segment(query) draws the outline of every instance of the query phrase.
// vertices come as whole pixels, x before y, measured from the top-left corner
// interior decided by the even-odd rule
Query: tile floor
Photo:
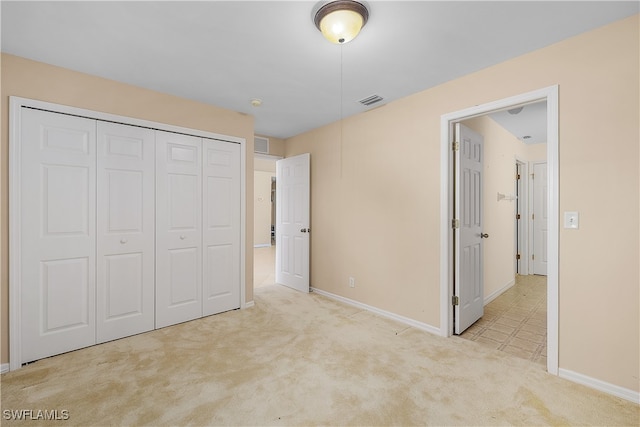
[[[529,275],[531,276],[518,276],[514,285],[500,296],[485,306],[484,315],[481,319],[459,336],[540,364],[546,367],[547,359],[546,339],[547,335],[546,326],[546,276]],[[254,288],[275,283],[275,246],[268,247],[254,248]]]
[[[546,367],[547,359],[547,352],[546,341],[547,337],[546,318],[547,314],[546,305],[546,276],[528,275],[530,276],[518,276],[514,285],[497,298],[485,306],[484,316],[459,336],[540,364]]]

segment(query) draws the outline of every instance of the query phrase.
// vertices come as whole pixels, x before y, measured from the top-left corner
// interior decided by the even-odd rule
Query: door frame
[[[453,152],[451,148],[454,124],[461,121],[518,105],[528,104],[547,100],[547,141],[549,233],[548,238],[547,312],[547,372],[558,376],[558,300],[559,234],[559,183],[558,96],[558,84],[537,90],[452,112],[441,116],[441,194],[440,203],[441,207],[440,244],[440,335],[447,337],[453,335],[453,305],[451,304],[453,292],[454,242],[454,235],[451,223],[453,216]]]
[[[12,371],[21,368],[21,326],[20,322],[21,280],[21,237],[19,231],[21,226],[20,219],[21,203],[20,194],[21,128],[23,107],[44,110],[56,113],[72,115],[98,120],[185,134],[240,144],[241,153],[240,184],[241,189],[240,202],[240,306],[241,310],[252,305],[245,302],[246,296],[246,174],[246,138],[231,136],[123,116],[19,97],[11,96],[9,110],[9,252],[9,369]]]
[[[517,206],[515,214],[521,213],[521,225],[520,229],[521,233],[518,233],[518,220],[515,219],[516,236],[515,241],[515,255],[519,252],[521,256],[520,261],[520,272],[518,273],[517,260],[514,260],[516,264],[514,270],[520,275],[529,275],[529,248],[528,244],[529,234],[529,207],[528,162],[516,156],[515,159],[515,164],[521,166],[521,179],[515,185],[516,188],[514,194],[518,194]],[[518,186],[520,186],[520,191],[516,191]]]
[[[528,234],[530,237],[527,243],[528,245],[527,249],[528,255],[528,268],[530,274],[536,274],[535,264],[535,260],[532,259],[532,255],[535,255],[536,251],[535,244],[535,220],[531,219],[536,207],[536,203],[534,195],[535,193],[535,185],[533,177],[535,165],[546,164],[548,169],[549,166],[547,161],[529,161],[527,167],[528,167],[527,184],[530,190],[527,195],[527,202],[529,207],[528,214]]]

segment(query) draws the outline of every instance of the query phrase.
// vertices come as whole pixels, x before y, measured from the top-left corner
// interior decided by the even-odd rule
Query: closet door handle
[[[480,236],[482,238],[488,238],[489,236],[489,235],[485,233],[481,233]]]
[[[180,235],[180,239],[183,240],[187,237],[184,235]]]
[[[126,244],[128,241],[127,239],[123,238],[120,240],[121,245],[122,244]]]

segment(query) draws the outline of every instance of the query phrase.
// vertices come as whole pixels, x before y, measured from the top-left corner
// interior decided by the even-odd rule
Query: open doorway
[[[544,200],[547,182],[544,178],[546,162],[546,101],[541,101],[479,116],[459,122],[464,126],[480,135],[483,141],[481,182],[482,232],[485,238],[478,239],[482,249],[483,312],[480,319],[458,334],[462,337],[533,362],[546,367],[546,317],[546,272],[539,267],[546,263],[546,252],[543,238],[546,227],[541,227],[546,218]],[[535,172],[528,175],[528,168]],[[456,322],[456,334],[460,330]]]
[[[282,157],[256,154],[254,158],[254,281],[254,288],[276,283],[275,282],[275,220],[276,198],[275,190],[276,186],[276,161]]]
[[[548,231],[546,237],[548,267],[546,304],[547,312],[547,357],[546,364],[548,372],[558,374],[558,188],[558,87],[554,86],[444,115],[441,120],[442,138],[442,151],[441,166],[442,174],[441,251],[442,255],[441,298],[441,334],[448,337],[453,334],[456,297],[454,290],[456,276],[455,272],[456,210],[454,194],[455,183],[454,176],[455,169],[453,160],[455,152],[451,148],[454,141],[454,129],[456,124],[491,113],[502,111],[546,101],[547,126],[546,131],[546,158],[548,169],[546,217],[548,222]],[[510,191],[502,193],[504,202],[514,195],[516,189],[512,187]],[[499,191],[492,195],[496,201],[500,197]],[[514,248],[513,239],[507,246]],[[513,168],[512,160],[508,167]],[[507,264],[513,266],[511,259]],[[507,224],[514,224],[511,219]]]

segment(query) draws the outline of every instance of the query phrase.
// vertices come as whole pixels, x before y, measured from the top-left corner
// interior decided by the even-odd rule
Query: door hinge
[[[516,260],[520,260],[521,258],[521,254],[517,253],[519,254],[516,254]]]
[[[452,295],[452,305],[457,306],[459,305],[459,297],[454,295],[453,297]]]
[[[533,259],[531,260],[535,260],[535,254],[533,254],[531,258]]]
[[[535,179],[535,174],[533,173],[531,173],[531,178],[532,180]]]
[[[460,145],[459,142],[453,142],[452,145],[452,151],[459,151],[459,149]]]
[[[531,219],[534,220],[535,220],[535,214],[532,214]]]
[[[516,174],[516,180],[520,180],[521,179],[521,175],[519,174],[520,173]]]
[[[457,219],[452,219],[452,224],[451,224],[453,229],[458,229],[460,227],[459,220]]]
[[[516,214],[516,218],[517,220],[521,219],[521,215],[520,214]]]

